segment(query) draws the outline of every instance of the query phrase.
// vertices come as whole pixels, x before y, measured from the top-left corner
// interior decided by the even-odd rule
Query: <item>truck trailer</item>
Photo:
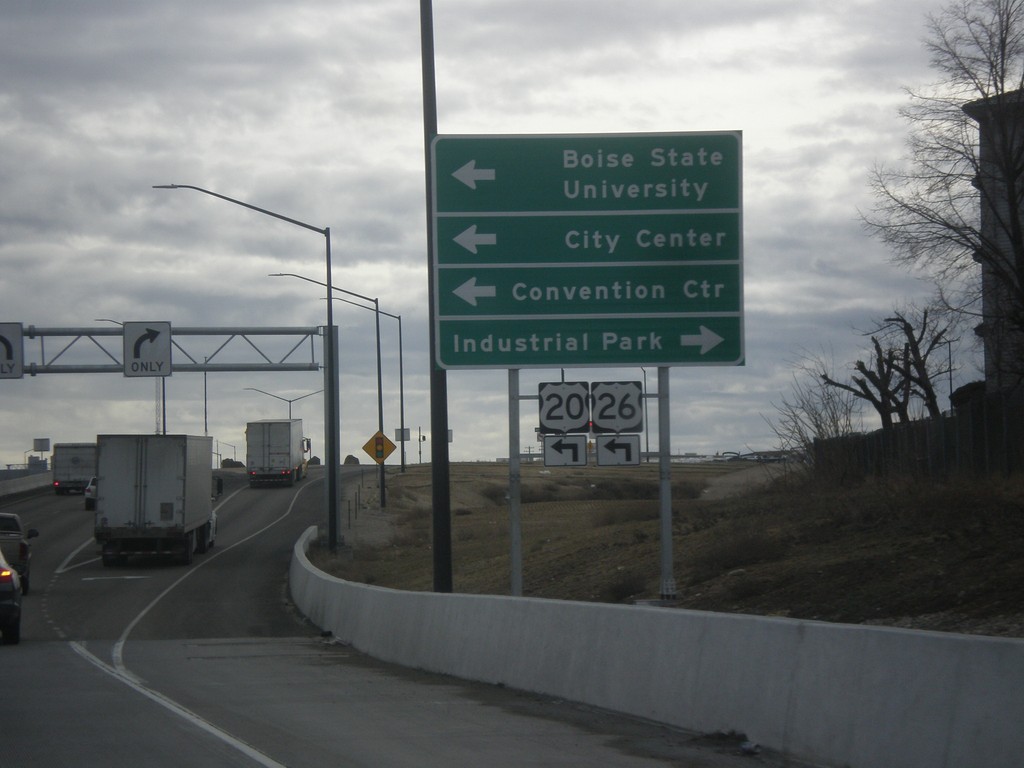
[[[95,536],[104,566],[114,565],[134,556],[160,556],[191,563],[194,553],[203,553],[213,546],[216,533],[216,516],[212,509],[212,437],[177,435],[100,435],[97,439],[97,475],[95,509]]]
[[[53,488],[56,494],[83,493],[96,471],[97,444],[93,443],[58,443],[53,446],[52,465]]]
[[[309,449],[309,442],[303,438],[302,423],[300,419],[262,420],[248,422],[246,430],[247,458],[246,464],[250,487],[274,484],[293,485],[305,475],[307,466],[306,454]]]

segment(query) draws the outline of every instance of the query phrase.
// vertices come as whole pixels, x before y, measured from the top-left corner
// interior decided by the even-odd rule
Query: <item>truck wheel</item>
[[[208,548],[209,532],[210,528],[208,523],[196,531],[196,541],[195,552],[199,554],[205,554]]]
[[[20,643],[20,618],[19,620],[2,628],[3,643],[7,645],[12,645]]]

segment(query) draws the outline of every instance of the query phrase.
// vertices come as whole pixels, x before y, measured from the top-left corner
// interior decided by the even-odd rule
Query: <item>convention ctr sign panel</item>
[[[441,135],[432,140],[432,194],[435,360],[443,368],[483,368],[743,365],[744,359],[742,264],[742,149],[740,132],[654,134],[473,136]]]

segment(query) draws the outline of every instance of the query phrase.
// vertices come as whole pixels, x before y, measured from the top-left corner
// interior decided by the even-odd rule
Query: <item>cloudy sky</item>
[[[382,317],[384,424],[388,436],[399,426],[399,384],[404,380],[405,423],[430,458],[427,238],[419,9],[415,0],[183,0],[172,4],[95,0],[88,3],[0,0],[0,321],[44,328],[114,327],[109,321],[168,321],[175,327],[311,327],[325,323],[324,290],[297,278],[267,277],[281,271],[324,281],[324,238],[314,233],[191,190],[153,190],[154,185],[176,183],[202,187],[331,231],[335,286],[380,300],[381,310],[402,318],[404,377],[399,377],[398,322]],[[765,450],[776,444],[766,422],[785,393],[802,350],[827,350],[840,364],[853,360],[865,343],[857,333],[896,305],[930,293],[915,277],[896,270],[882,245],[865,235],[857,215],[872,205],[867,185],[869,169],[904,157],[906,128],[896,110],[906,102],[903,86],[919,86],[934,79],[922,43],[926,15],[941,9],[931,0],[434,0],[438,132],[442,134],[607,134],[742,131],[746,366],[673,368],[670,375],[671,448],[694,452]],[[159,426],[159,383],[115,374],[48,374],[0,382],[0,464],[22,463],[37,437],[53,442],[91,441],[99,432],[153,432]],[[202,434],[206,429],[228,457],[244,458],[244,426],[249,419],[279,418],[289,413],[287,400],[317,391],[324,384],[320,373],[174,374],[165,383],[168,432]],[[453,371],[448,374],[452,460],[491,459],[508,454],[507,375],[503,371]],[[341,330],[342,453],[364,457],[361,447],[378,428],[373,312],[336,302],[335,319]],[[318,394],[290,404],[323,455],[322,399]],[[567,370],[566,379],[587,381],[641,380],[642,370]],[[109,363],[88,340],[75,343],[58,362]],[[560,378],[559,370],[523,370],[520,390],[536,394],[538,383]],[[533,449],[536,405],[523,403],[523,450]],[[40,362],[39,341],[26,341],[26,362]],[[48,361],[64,341],[46,340]],[[408,462],[419,461],[419,445],[408,445]],[[650,392],[656,391],[656,369],[646,369]]]

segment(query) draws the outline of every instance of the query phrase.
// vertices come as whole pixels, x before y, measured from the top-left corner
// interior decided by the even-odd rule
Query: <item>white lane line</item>
[[[236,542],[230,546],[204,558],[166,588],[130,622],[114,645],[112,651],[112,659],[114,666],[119,672],[128,674],[123,663],[123,648],[128,637],[135,627],[162,599],[182,582],[199,569],[238,546],[261,534],[286,518],[290,515],[302,490],[312,485],[308,484],[297,490],[287,509],[281,516],[247,537]]]
[[[77,642],[71,642],[70,647],[81,657],[134,690],[240,752],[265,768],[288,768],[283,764],[279,763],[250,745],[225,732],[197,714],[159,693],[143,685],[136,679],[106,664],[96,657]]]
[[[290,515],[301,492],[314,483],[310,483],[299,488],[285,512],[279,517],[245,538],[203,559],[163,591],[131,621],[115,644],[112,651],[113,666],[106,664],[87,650],[81,643],[73,641],[68,644],[80,656],[138,692],[241,752],[265,768],[287,768],[253,747],[222,730],[185,707],[160,693],[145,686],[142,681],[125,667],[123,661],[123,647],[130,633],[142,618],[168,593],[196,570],[217,557],[261,534]]]

